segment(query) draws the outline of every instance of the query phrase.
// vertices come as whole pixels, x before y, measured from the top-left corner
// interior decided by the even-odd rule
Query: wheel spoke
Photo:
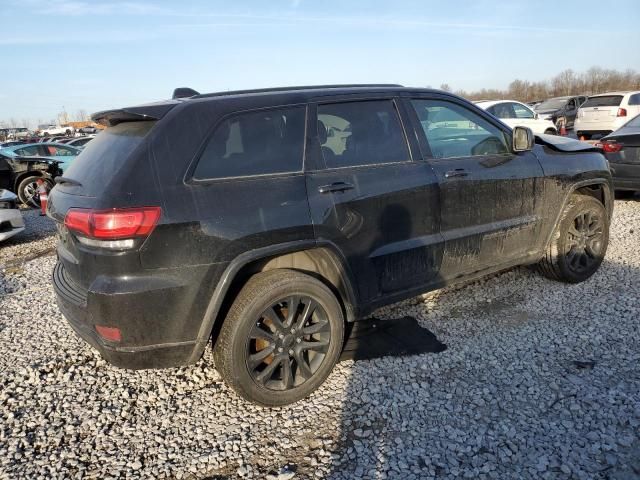
[[[308,299],[304,309],[296,325],[297,329],[303,328],[306,323],[308,322],[315,311],[318,304],[312,299]]]
[[[275,337],[270,333],[266,331],[262,328],[258,326],[254,326],[254,327],[249,335],[251,339],[263,340],[271,344],[275,343]]]
[[[304,358],[304,354],[300,349],[294,353],[294,358],[296,362],[297,370],[306,380],[310,379],[313,375],[309,366]]]
[[[287,317],[285,325],[287,328],[291,327],[294,323],[300,301],[300,296],[291,296],[288,301],[288,308]]]
[[[316,351],[322,353],[327,353],[329,345],[329,340],[320,340],[311,342],[307,341],[300,343],[299,347],[301,351],[310,350]]]
[[[303,328],[302,331],[304,335],[310,335],[318,333],[329,332],[330,328],[329,322],[327,320],[323,320],[316,323]]]
[[[291,359],[287,357],[282,363],[282,382],[285,389],[289,389],[293,387],[294,383],[293,373],[291,366]]]
[[[282,357],[276,357],[268,366],[255,377],[257,381],[264,385],[268,379],[270,380],[275,370],[282,362]]]
[[[275,345],[270,345],[256,353],[249,356],[248,361],[249,368],[253,370],[263,362],[268,356],[272,354],[275,349]]]
[[[284,332],[285,328],[282,320],[280,316],[276,311],[274,307],[271,307],[262,314],[274,323],[273,324],[277,331]]]

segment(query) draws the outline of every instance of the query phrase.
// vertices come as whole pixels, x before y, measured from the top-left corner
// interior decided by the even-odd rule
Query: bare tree
[[[452,90],[448,83],[444,83],[440,85],[440,90],[446,91],[447,92],[451,92]]]

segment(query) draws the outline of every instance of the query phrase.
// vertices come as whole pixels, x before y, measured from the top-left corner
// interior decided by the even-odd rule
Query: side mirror
[[[522,152],[531,151],[533,147],[534,143],[534,136],[532,131],[530,128],[519,126],[513,127],[512,136],[512,151],[517,153]]]

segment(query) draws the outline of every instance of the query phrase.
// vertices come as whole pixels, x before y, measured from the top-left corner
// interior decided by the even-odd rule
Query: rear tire
[[[596,272],[602,263],[607,249],[609,236],[609,217],[604,205],[598,200],[591,196],[575,194],[571,197],[563,212],[544,257],[537,265],[538,271],[550,279],[570,283],[578,283],[586,280]]]
[[[40,202],[39,198],[37,180],[42,179],[42,176],[29,176],[21,180],[17,189],[17,194],[21,203],[32,208],[40,208]],[[48,191],[52,188],[51,181],[44,179]]]
[[[263,406],[272,407],[286,405],[307,397],[323,383],[335,365],[342,350],[344,334],[344,318],[341,306],[336,297],[326,285],[311,276],[292,270],[280,269],[257,274],[250,279],[236,297],[222,326],[214,347],[214,363],[224,381],[245,399]],[[292,312],[290,305],[295,305]]]

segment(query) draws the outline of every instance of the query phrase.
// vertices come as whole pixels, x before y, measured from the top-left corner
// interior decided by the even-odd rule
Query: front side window
[[[457,104],[448,101],[415,99],[412,102],[434,158],[447,158],[492,155],[509,153],[507,138],[503,131],[486,120],[479,115]]]
[[[366,101],[325,104],[318,105],[318,135],[326,168],[333,168],[408,161],[410,159],[407,143],[393,101],[389,100]]]
[[[25,147],[15,150],[15,153],[20,156],[34,156],[39,155],[38,148],[37,144],[32,146],[26,147]]]
[[[194,172],[194,179],[212,179],[295,172],[302,171],[304,145],[305,107],[299,107],[243,113],[227,119],[217,126],[202,154]]]
[[[520,104],[514,103],[512,104],[515,114],[515,118],[522,119],[533,119],[535,115],[531,110]]]

